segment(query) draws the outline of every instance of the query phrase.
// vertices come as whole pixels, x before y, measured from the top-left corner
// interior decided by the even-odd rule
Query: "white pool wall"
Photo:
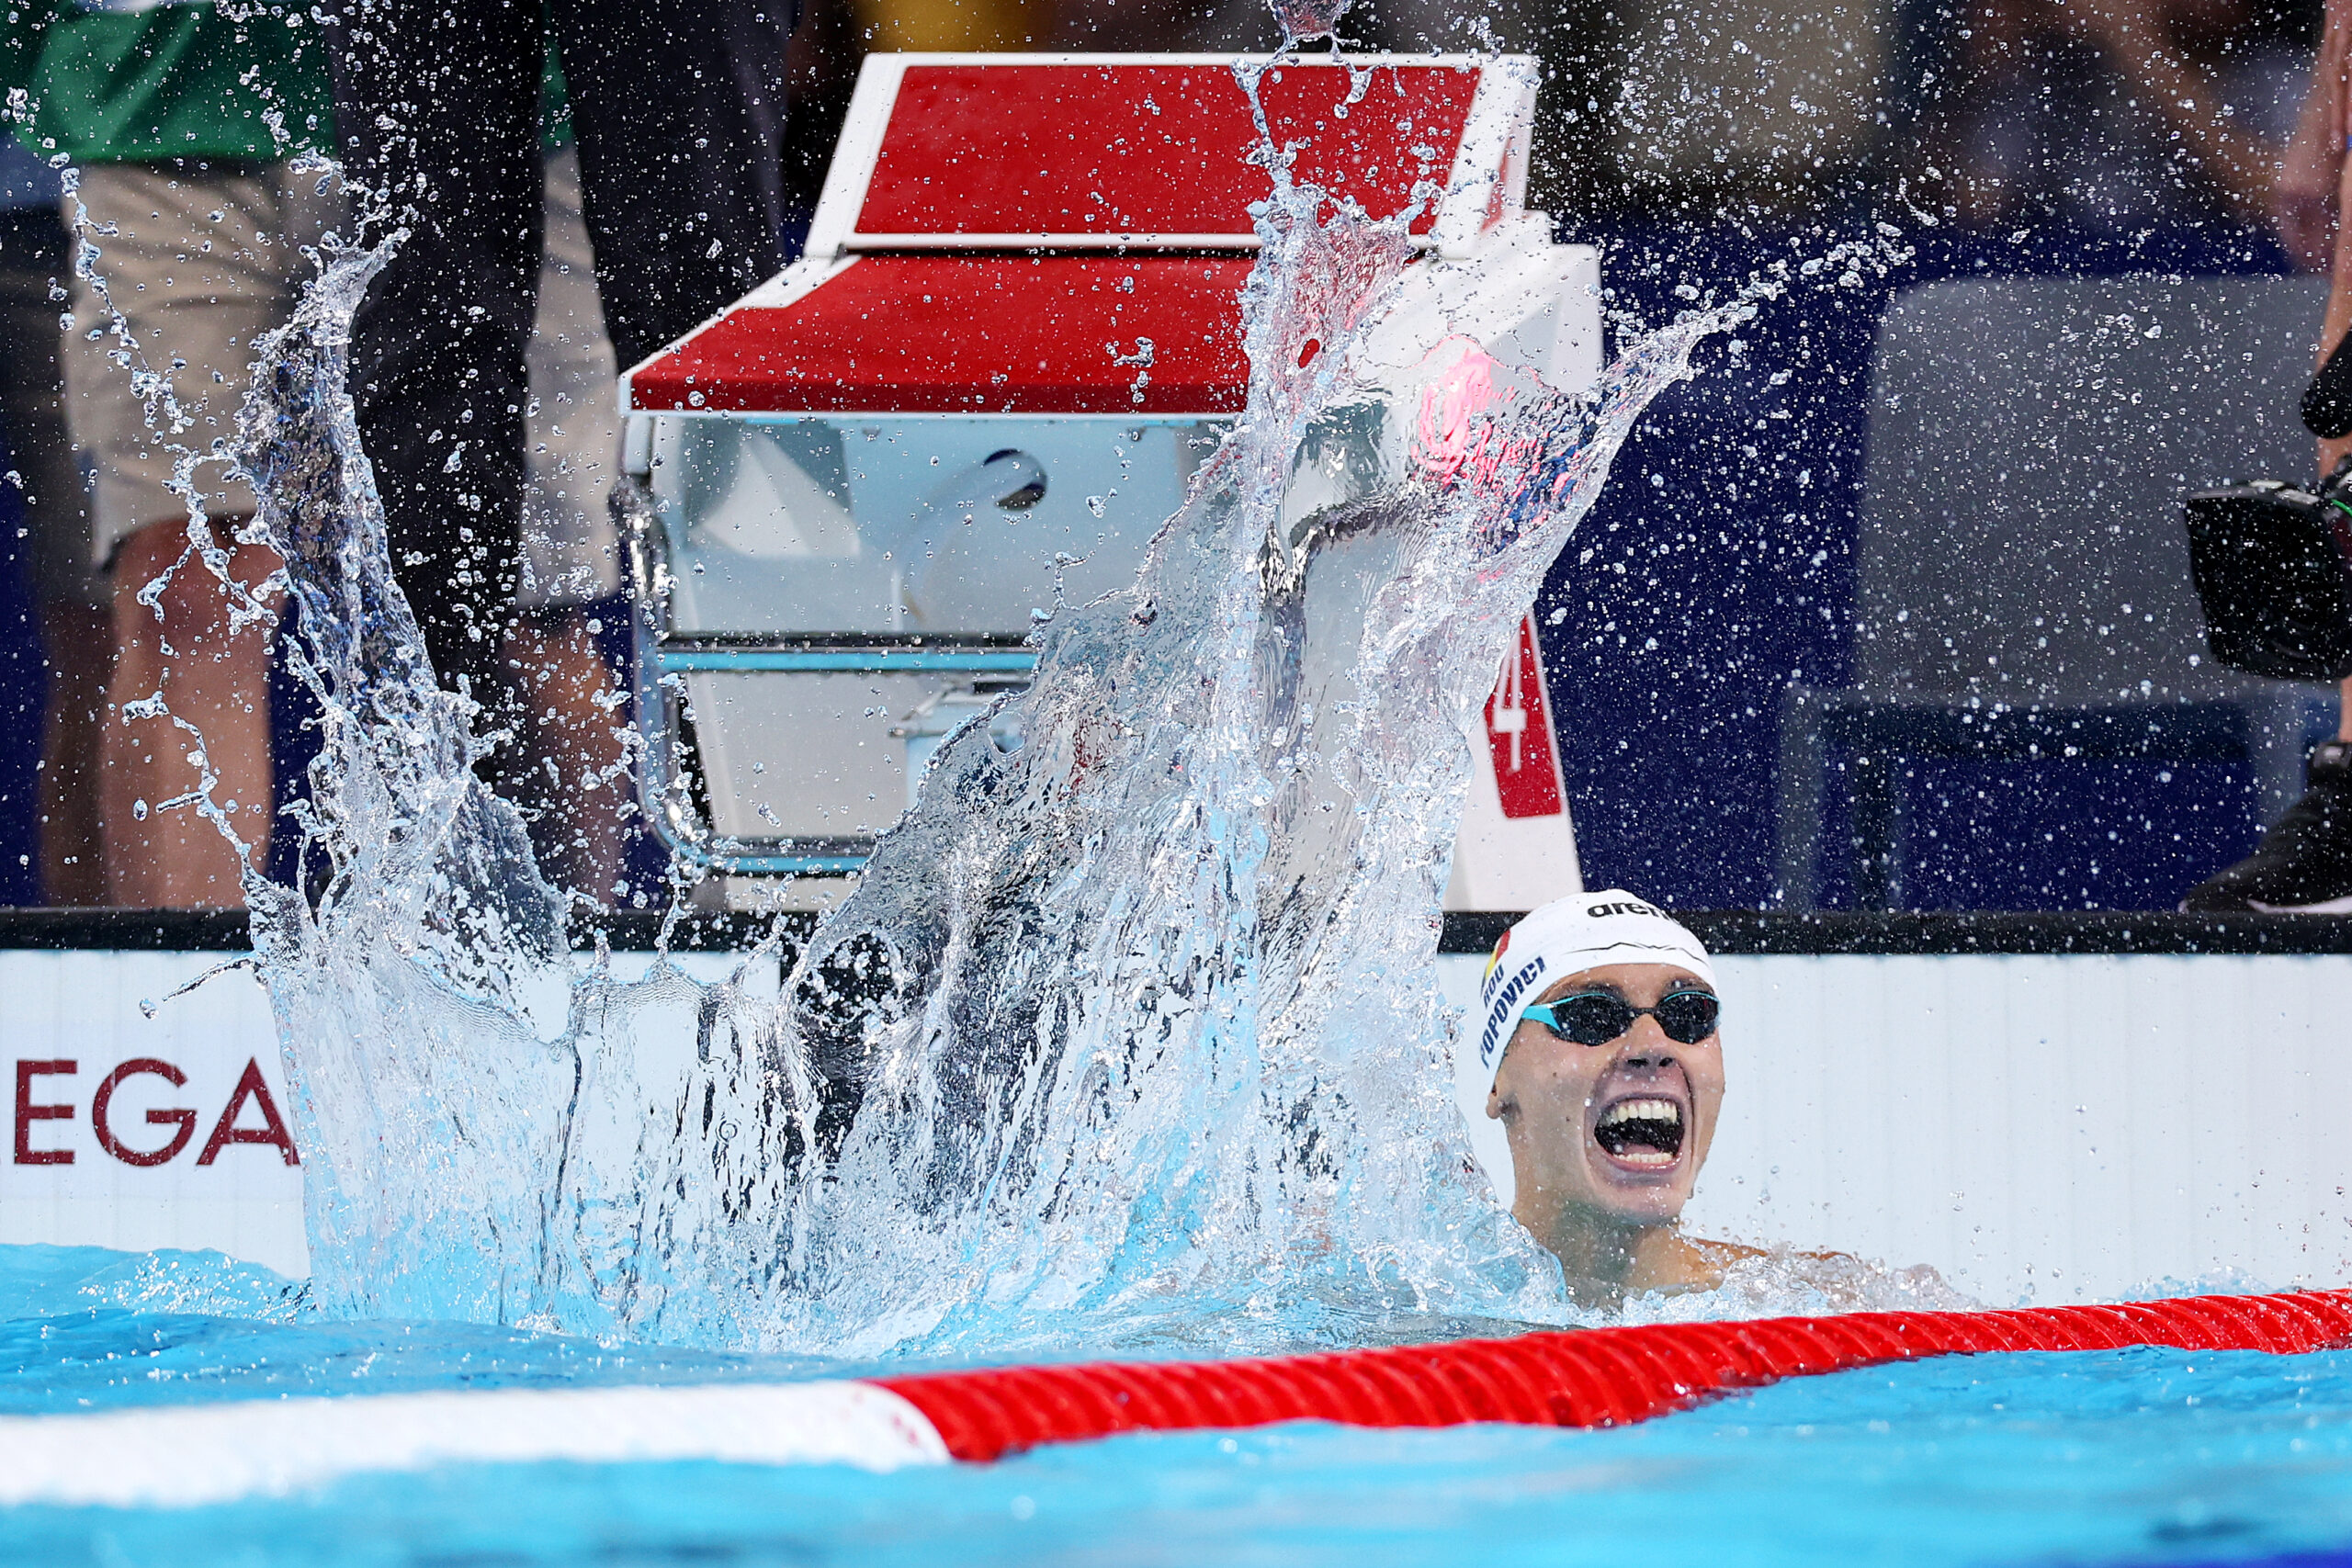
[[[1721,1129],[1688,1221],[1698,1233],[1930,1264],[1990,1304],[2098,1300],[2177,1284],[2316,1285],[2352,1282],[2352,956],[1728,956],[1718,960],[1730,1086]],[[297,1277],[306,1271],[300,1171],[267,1145],[227,1145],[209,1168],[195,1163],[246,1061],[257,1062],[281,1111],[287,1104],[266,997],[247,973],[227,974],[184,998],[164,998],[225,955],[204,953],[0,951],[0,1061],[9,1141],[0,1145],[0,1242],[218,1249]],[[193,1109],[197,1135],[171,1162],[135,1168],[104,1153],[90,1121],[95,1088],[114,1066],[142,1056],[173,1063],[188,1079],[182,1089],[146,1073],[125,1079],[109,1110],[119,1143],[160,1147],[172,1129],[145,1122],[147,1109]],[[1458,1005],[1474,996],[1482,956],[1442,957],[1441,982]],[[681,957],[698,977],[721,978],[735,961],[720,953]],[[27,1164],[15,1157],[20,1126],[27,1152],[72,1150],[73,1164]],[[69,1117],[22,1121],[19,1101],[72,1106]],[[17,1093],[24,1063],[74,1061],[74,1074],[32,1072]]]
[[[2079,1302],[2199,1284],[2335,1285],[2352,1281],[2352,956],[1936,955],[1720,957],[1715,965],[1725,1003],[1726,1106],[1687,1223],[1698,1234],[1842,1250],[1896,1263],[1928,1262],[1987,1304]],[[1474,993],[1483,959],[1448,956],[1440,962],[1449,997],[1463,1003]]]
[[[142,1252],[165,1248],[214,1249],[299,1279],[310,1272],[302,1210],[302,1171],[267,1145],[228,1144],[207,1167],[200,1157],[249,1061],[258,1066],[275,1106],[290,1125],[293,1113],[266,993],[248,969],[225,972],[182,996],[172,993],[237,953],[0,950],[0,1244],[85,1245]],[[125,1077],[110,1098],[107,1121],[119,1144],[138,1152],[168,1147],[175,1129],[147,1122],[148,1111],[192,1110],[195,1134],[171,1159],[140,1167],[110,1156],[99,1142],[92,1115],[97,1089],[118,1067],[140,1059],[167,1064],[187,1078],[180,1087],[150,1071]],[[741,960],[728,953],[680,953],[678,966],[706,982],[727,979]],[[545,995],[523,998],[548,1035],[561,1028],[567,994],[551,979]],[[615,953],[615,974],[630,978],[642,974],[648,955]],[[258,1131],[266,1120],[248,1096],[235,1125]],[[62,1117],[27,1116],[39,1107],[70,1107]]]

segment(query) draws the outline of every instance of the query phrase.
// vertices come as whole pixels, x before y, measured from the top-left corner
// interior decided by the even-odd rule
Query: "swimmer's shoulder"
[[[1658,1292],[1670,1294],[1717,1289],[1731,1270],[1744,1262],[1767,1256],[1765,1250],[1741,1244],[1690,1237],[1669,1230],[1657,1233],[1657,1245],[1640,1258],[1627,1287],[1634,1292]]]
[[[1733,1242],[1698,1238],[1683,1238],[1687,1247],[1707,1263],[1719,1269],[1728,1269],[1741,1262],[1768,1256],[1766,1249]]]
[[[1686,1237],[1688,1245],[1718,1268],[1728,1269],[1743,1262],[1775,1256],[1770,1249],[1730,1242]],[[1821,1250],[1787,1252],[1778,1255],[1799,1261],[1832,1264],[1858,1264],[1861,1261],[1854,1255],[1842,1252]]]
[[[1679,1238],[1690,1254],[1691,1275],[1685,1281],[1690,1288],[1716,1289],[1734,1269],[1744,1264],[1775,1257],[1769,1249],[1732,1242],[1697,1238]],[[1797,1265],[1823,1265],[1840,1269],[1866,1268],[1854,1255],[1832,1251],[1801,1251],[1778,1255]]]
[[[1723,1288],[1758,1265],[1768,1266],[1755,1273],[1750,1282],[1762,1285],[1770,1294],[1783,1295],[1792,1288],[1818,1294],[1824,1311],[1838,1312],[1884,1310],[1953,1310],[1979,1305],[1951,1286],[1932,1267],[1918,1265],[1895,1270],[1849,1253],[1826,1250],[1778,1251],[1737,1244],[1692,1238],[1685,1240],[1690,1258],[1703,1277],[1668,1289],[1708,1290]]]

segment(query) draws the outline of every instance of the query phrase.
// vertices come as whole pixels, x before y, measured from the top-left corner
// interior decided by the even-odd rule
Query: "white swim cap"
[[[1474,1152],[1505,1209],[1515,1201],[1515,1175],[1506,1133],[1486,1111],[1504,1052],[1523,1010],[1560,979],[1600,964],[1645,962],[1678,964],[1713,986],[1712,964],[1704,948],[1689,931],[1657,908],[1622,889],[1573,895],[1537,908],[1508,930],[1495,946],[1480,987],[1480,1007],[1457,1037],[1455,1072],[1457,1099]]]
[[[1712,986],[1714,979],[1709,956],[1694,934],[1665,912],[1623,889],[1576,894],[1538,908],[1505,931],[1494,949],[1482,980],[1476,1035],[1465,1036],[1463,1046],[1476,1050],[1478,1072],[1460,1075],[1480,1085],[1481,1098],[1492,1089],[1505,1050],[1525,1007],[1563,977],[1606,964],[1671,963],[1689,969]]]

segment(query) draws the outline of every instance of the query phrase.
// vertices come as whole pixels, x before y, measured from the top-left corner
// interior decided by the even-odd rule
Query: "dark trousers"
[[[62,400],[61,314],[69,307],[51,291],[72,283],[71,240],[56,205],[0,211],[0,431],[5,431],[9,469],[25,505],[28,536],[18,551],[28,559],[31,586],[40,603],[102,606],[107,602],[91,561],[91,536],[84,482],[65,426]]]
[[[528,342],[541,261],[541,78],[548,30],[552,29],[568,87],[602,309],[622,367],[633,365],[779,270],[786,197],[781,160],[793,0],[371,0],[346,5],[330,38],[340,148],[354,185],[388,191],[396,216],[413,231],[370,290],[355,324],[351,375],[360,432],[385,502],[393,564],[445,684],[468,676],[479,700],[503,702],[500,641],[512,615],[519,569]]]

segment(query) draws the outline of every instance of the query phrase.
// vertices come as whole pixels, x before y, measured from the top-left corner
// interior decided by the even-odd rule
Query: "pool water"
[[[897,1471],[684,1463],[450,1466],[416,1474],[353,1475],[312,1491],[189,1509],[23,1507],[0,1514],[0,1562],[52,1564],[1022,1563],[1459,1563],[1824,1564],[2352,1562],[2352,1352],[2294,1357],[2141,1350],[1955,1358],[1792,1382],[1633,1428],[1598,1432],[1502,1427],[1375,1432],[1306,1423],[1250,1432],[1139,1436],[1040,1450],[992,1466]],[[757,1355],[628,1348],[470,1325],[323,1322],[282,1280],[214,1257],[6,1247],[0,1259],[0,1414],[15,1416],[317,1393],[783,1379],[854,1370]]]

